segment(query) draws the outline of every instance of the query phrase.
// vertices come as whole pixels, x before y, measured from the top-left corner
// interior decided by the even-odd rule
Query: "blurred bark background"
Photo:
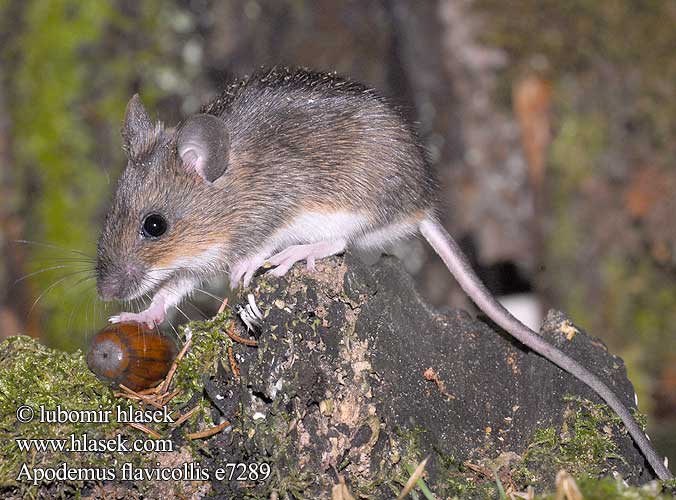
[[[626,360],[644,410],[653,413],[651,435],[663,452],[676,449],[676,234],[672,217],[676,210],[676,57],[676,2],[618,0],[613,2],[536,0],[334,1],[179,0],[159,1],[0,0],[0,336],[28,333],[67,350],[81,346],[110,313],[95,298],[89,263],[77,251],[93,257],[97,234],[115,179],[124,164],[119,129],[126,101],[136,91],[161,120],[174,124],[212,97],[224,81],[264,65],[302,65],[341,73],[376,87],[399,103],[416,126],[441,183],[443,223],[461,242],[492,291],[502,294],[533,291],[544,306],[556,305]],[[436,305],[471,307],[438,261],[419,240],[397,250],[426,297]]]

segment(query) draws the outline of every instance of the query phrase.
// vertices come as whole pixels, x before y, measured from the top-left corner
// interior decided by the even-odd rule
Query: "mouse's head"
[[[128,163],[118,183],[117,189],[98,243],[96,271],[98,295],[105,300],[130,300],[150,292],[169,280],[185,275],[198,276],[213,267],[215,254],[223,243],[223,231],[218,229],[218,221],[222,219],[222,205],[213,201],[220,190],[218,180],[225,173],[228,162],[228,135],[223,121],[218,117],[201,114],[193,116],[175,130],[163,128],[162,123],[152,123],[136,94],[127,106],[122,132]]]

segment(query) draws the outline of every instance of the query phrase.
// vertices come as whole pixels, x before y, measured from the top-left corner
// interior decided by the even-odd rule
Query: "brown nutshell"
[[[92,339],[87,355],[87,364],[89,368],[99,379],[118,385],[123,385],[135,391],[151,388],[165,378],[177,354],[177,347],[173,340],[161,333],[156,328],[149,329],[140,324],[128,322],[109,325],[97,333]]]

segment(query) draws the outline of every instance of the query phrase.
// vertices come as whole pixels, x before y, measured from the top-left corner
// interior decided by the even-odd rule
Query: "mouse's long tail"
[[[429,218],[422,221],[419,227],[422,234],[442,259],[463,290],[490,319],[523,344],[568,372],[590,387],[618,414],[644,456],[660,479],[672,479],[672,475],[643,432],[627,408],[604,382],[576,361],[545,341],[542,337],[519,321],[496,300],[475,273],[458,245],[441,225],[435,219]]]

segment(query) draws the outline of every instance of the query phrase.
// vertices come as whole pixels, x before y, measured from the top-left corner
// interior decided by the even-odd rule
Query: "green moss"
[[[66,461],[70,467],[108,467],[114,459],[123,456],[111,454],[89,454],[58,452],[25,452],[19,450],[16,439],[61,439],[86,434],[94,439],[101,438],[110,438],[121,431],[119,424],[67,423],[41,423],[38,417],[40,407],[53,411],[58,406],[64,410],[105,410],[126,402],[113,397],[111,390],[96,379],[87,368],[81,352],[70,354],[46,348],[29,337],[11,337],[0,344],[0,457],[0,490],[10,487],[27,497],[35,493],[36,487],[25,481],[16,482],[16,478],[23,463],[36,464],[42,467],[54,466]],[[16,419],[17,409],[26,404],[35,410],[36,416],[31,422],[19,424]],[[78,481],[56,484],[56,490],[64,494],[79,490],[85,483]],[[124,459],[133,461],[134,457],[124,454]]]
[[[489,481],[477,480],[476,474],[453,457],[435,450],[431,459],[434,463],[436,482],[425,481],[426,486],[439,498],[497,498],[498,490],[495,482]],[[424,430],[416,427],[407,430],[399,429],[395,430],[400,456],[394,465],[392,476],[381,479],[381,483],[386,485],[397,496],[410,477],[411,473],[425,457],[425,453],[420,449],[420,438]],[[425,498],[418,486],[410,495],[418,495],[418,498]]]
[[[15,439],[67,439],[72,435],[79,437],[85,434],[92,439],[111,439],[118,435],[132,439],[145,438],[145,434],[115,421],[116,407],[126,408],[131,404],[128,399],[114,397],[112,388],[98,380],[89,370],[80,351],[70,354],[48,348],[28,337],[13,337],[0,344],[0,457],[0,491],[11,491],[25,496],[36,495],[39,488],[25,481],[15,481],[23,463],[37,464],[41,467],[55,467],[66,461],[69,468],[88,467],[110,468],[115,461],[139,464],[148,463],[148,455],[136,453],[77,453],[47,451],[34,453],[20,451]],[[231,317],[227,310],[210,321],[190,324],[184,328],[192,334],[192,346],[177,370],[174,387],[182,390],[170,403],[170,410],[175,410],[174,417],[186,411],[185,405],[189,400],[202,407],[201,417],[192,419],[181,428],[184,433],[193,432],[199,428],[213,424],[207,410],[210,404],[201,398],[195,403],[194,396],[203,394],[205,380],[215,375],[219,363],[226,358],[226,348],[232,344],[224,330]],[[26,404],[37,412],[41,406],[50,411],[60,407],[63,411],[78,410],[112,410],[111,423],[42,423],[36,418],[29,423],[17,424],[16,417],[17,408]],[[67,496],[85,487],[85,481],[60,481],[56,487],[59,493]],[[163,436],[169,436],[172,430],[169,424],[151,424],[152,428]],[[135,488],[142,489],[145,484],[139,483]]]
[[[70,467],[110,466],[114,459],[139,463],[147,462],[147,457],[109,454],[47,453],[30,456],[18,451],[15,438],[40,439],[47,437],[61,438],[86,433],[93,437],[110,437],[123,432],[135,437],[144,435],[119,424],[41,424],[37,422],[16,425],[16,408],[22,404],[38,407],[72,409],[112,408],[117,405],[127,406],[129,402],[114,397],[111,389],[96,379],[87,369],[81,353],[68,354],[47,348],[26,337],[14,337],[0,344],[0,456],[0,491],[19,493],[24,496],[37,495],[35,487],[14,481],[20,465],[28,461],[51,467],[67,460]],[[565,413],[563,429],[546,428],[536,431],[521,462],[510,465],[509,475],[521,492],[530,484],[541,490],[550,482],[558,470],[564,469],[580,480],[580,488],[592,498],[607,498],[608,492],[617,492],[617,498],[668,498],[659,495],[660,485],[649,488],[628,488],[615,481],[588,478],[607,473],[608,461],[620,460],[610,432],[621,432],[620,420],[603,405],[576,398],[569,398],[569,410]],[[242,433],[243,443],[252,440],[254,450],[268,450],[267,462],[283,464],[284,475],[269,484],[279,492],[301,498],[316,484],[312,476],[301,472],[298,464],[293,462],[295,444],[290,438],[288,415],[281,409],[272,408],[266,419],[255,420],[249,415],[243,415],[241,428],[234,429],[233,433]],[[177,372],[176,385],[185,391],[170,404],[180,407],[197,394],[203,394],[204,381],[215,374],[219,363],[223,363],[230,340],[223,332],[231,318],[227,310],[210,321],[190,323],[185,329],[191,333],[193,345]],[[437,498],[498,498],[498,489],[494,478],[481,476],[453,457],[434,453],[436,482],[424,481]],[[381,490],[383,485],[398,493],[410,476],[410,470],[425,457],[419,445],[422,429],[394,432],[393,454],[387,457],[394,467],[390,477],[375,478],[372,484],[362,485],[357,493],[367,496]],[[82,489],[85,483],[72,481],[58,484],[58,495],[69,496]],[[153,426],[167,436],[169,427]],[[134,488],[143,489],[151,486],[140,483]],[[196,404],[209,405],[202,400]],[[284,404],[276,400],[273,405]],[[418,491],[418,498],[425,497]]]
[[[180,328],[183,340],[189,332],[192,342],[192,346],[178,367],[176,374],[176,387],[184,390],[188,400],[192,394],[202,392],[204,388],[204,379],[215,376],[219,364],[227,359],[227,348],[233,344],[225,332],[232,315],[228,308],[223,313],[218,314],[208,321],[192,322]]]
[[[658,482],[647,488],[628,487],[612,479],[598,479],[610,473],[609,464],[623,460],[613,439],[613,433],[624,431],[619,418],[605,406],[575,397],[568,397],[569,406],[564,416],[564,422],[561,429],[550,427],[539,429],[534,433],[523,457],[515,462],[508,460],[481,460],[482,468],[488,470],[495,468],[500,470],[499,476],[486,477],[451,457],[435,455],[436,482],[429,486],[439,498],[499,498],[499,490],[495,477],[508,477],[517,491],[524,491],[530,485],[540,492],[546,491],[558,472],[563,469],[580,480],[580,487],[589,493],[589,498],[616,498],[612,496],[602,496],[609,491],[616,491],[620,498],[662,498],[656,492],[662,491],[662,487]],[[416,434],[401,434],[403,445],[409,450],[405,455],[404,464],[417,464],[420,452],[416,450]],[[396,477],[396,483],[402,485],[408,478],[401,470]],[[643,416],[637,415],[638,420],[642,420]],[[541,498],[551,498],[546,495]]]
[[[604,405],[596,404],[580,398],[569,397],[569,408],[565,413],[563,426],[560,431],[552,427],[537,430],[534,434],[532,440],[514,477],[517,482],[525,486],[529,484],[541,484],[562,468],[577,477],[599,477],[609,472],[609,464],[615,461],[623,461],[612,438],[613,432],[623,429],[620,419]]]
[[[627,486],[620,481],[607,478],[600,480],[594,480],[587,478],[582,478],[579,482],[580,489],[585,498],[592,500],[598,499],[599,500],[613,498],[632,500],[650,499],[661,500],[673,499],[673,489],[669,492],[666,486],[657,482],[649,483],[643,486]]]
[[[460,473],[446,478],[444,480],[446,488],[447,494],[454,498],[498,498],[498,491],[497,484],[488,480],[484,481],[478,481],[470,479]]]

